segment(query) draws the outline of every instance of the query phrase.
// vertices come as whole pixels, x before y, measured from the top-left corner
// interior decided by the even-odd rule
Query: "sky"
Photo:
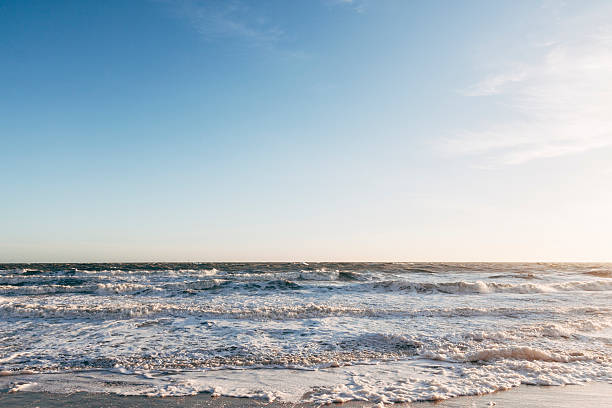
[[[244,0],[40,1],[0,1],[0,262],[219,261],[612,261],[612,4],[608,1],[446,1],[362,0],[248,1]]]

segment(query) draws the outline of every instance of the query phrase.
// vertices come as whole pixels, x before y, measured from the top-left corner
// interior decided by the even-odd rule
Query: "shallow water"
[[[13,391],[108,392],[126,395],[188,395],[206,391],[217,395],[251,397],[267,400],[325,402],[355,400],[398,402],[438,399],[486,393],[523,384],[558,385],[593,381],[612,382],[612,264],[442,264],[438,263],[242,264],[188,264],[128,264],[0,265],[0,387]]]

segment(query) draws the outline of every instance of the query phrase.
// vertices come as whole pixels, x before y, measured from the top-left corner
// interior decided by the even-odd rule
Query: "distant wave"
[[[362,284],[368,289],[381,289],[395,291],[410,291],[418,293],[474,294],[503,293],[516,293],[520,294],[543,293],[565,291],[607,291],[612,290],[612,281],[578,281],[548,284],[522,283],[518,284],[477,281],[475,282],[461,281],[445,282],[411,282],[400,280],[389,280]]]
[[[0,294],[9,295],[39,295],[68,293],[111,294],[128,294],[137,295],[154,294],[158,295],[164,293],[168,295],[193,294],[209,291],[226,291],[234,293],[246,293],[254,291],[273,291],[313,289],[321,290],[326,288],[326,281],[339,280],[345,282],[341,287],[330,282],[328,290],[361,291],[371,291],[412,292],[422,294],[457,294],[470,295],[504,293],[525,294],[582,291],[599,292],[612,290],[612,281],[575,281],[552,283],[508,283],[477,281],[419,282],[401,280],[388,280],[360,282],[358,277],[349,273],[334,272],[335,276],[327,271],[323,273],[327,278],[323,281],[321,272],[301,274],[299,281],[287,279],[257,279],[249,278],[245,280],[211,278],[172,282],[148,282],[144,280],[137,282],[100,282],[100,279],[81,277],[42,277],[38,280],[31,277],[27,279],[11,276],[0,278]],[[310,286],[309,281],[317,281],[316,286]]]
[[[585,274],[597,277],[604,278],[612,278],[612,270],[606,269],[608,270],[593,270],[585,272],[583,273]]]

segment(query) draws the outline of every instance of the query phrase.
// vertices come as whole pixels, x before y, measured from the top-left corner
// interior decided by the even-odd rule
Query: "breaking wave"
[[[465,281],[441,282],[411,282],[400,280],[391,280],[366,284],[367,288],[397,291],[406,291],[420,293],[470,294],[506,293],[531,294],[558,292],[581,291],[608,291],[612,290],[612,281],[608,282],[596,281],[577,281],[549,284],[519,283],[520,284],[477,281],[473,282]]]
[[[612,381],[612,342],[611,265],[603,264],[297,263],[283,264],[266,263],[248,264],[48,264],[0,265],[0,388],[17,392],[110,392],[125,395],[187,395],[199,392],[318,404],[354,400],[386,403],[448,398],[490,392],[525,384],[557,385],[593,381]]]

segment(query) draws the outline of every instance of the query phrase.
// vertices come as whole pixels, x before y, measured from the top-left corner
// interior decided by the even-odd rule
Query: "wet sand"
[[[251,399],[230,398],[222,397],[214,398],[207,394],[200,394],[195,396],[159,398],[136,396],[121,396],[110,394],[76,393],[72,394],[57,394],[33,392],[25,392],[9,393],[4,390],[0,395],[0,406],[4,408],[21,408],[90,407],[94,408],[129,407],[142,407],[163,408],[186,407],[190,408],[201,407],[219,408],[252,407],[286,408],[304,408],[314,406],[309,404],[269,403]],[[460,397],[442,401],[389,405],[393,407],[429,407],[444,408],[489,407],[533,408],[538,407],[571,408],[584,406],[595,407],[612,407],[612,384],[602,383],[591,383],[584,385],[574,385],[558,387],[532,386],[523,386],[506,391],[479,396]],[[333,407],[352,408],[373,407],[375,403],[350,402],[342,404],[332,404]]]

